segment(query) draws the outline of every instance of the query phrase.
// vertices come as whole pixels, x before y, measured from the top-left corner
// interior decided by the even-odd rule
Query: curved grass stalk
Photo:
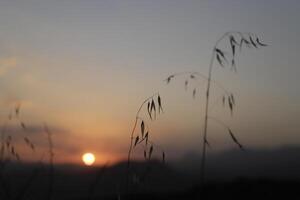
[[[232,34],[235,32],[227,32],[221,36],[216,42],[213,48],[210,62],[209,67],[207,84],[206,93],[205,113],[204,124],[204,129],[202,145],[202,159],[201,163],[200,180],[202,185],[204,184],[205,180],[205,174],[206,154],[207,133],[208,117],[209,103],[210,95],[211,83],[212,77],[212,73],[214,62],[216,56],[216,52],[215,50],[220,42],[227,36],[230,34]],[[240,34],[240,32],[236,32],[239,34]]]
[[[203,129],[202,152],[201,166],[200,173],[200,180],[202,187],[205,182],[206,149],[209,144],[207,140],[208,128],[208,115],[212,108],[218,103],[219,99],[216,100],[213,105],[210,105],[210,92],[213,84],[214,84],[226,93],[228,105],[232,115],[233,111],[233,107],[235,106],[235,102],[233,94],[229,92],[220,84],[214,80],[213,81],[212,75],[215,59],[220,66],[224,68],[225,64],[229,65],[228,59],[232,59],[231,60],[231,70],[232,68],[236,71],[235,59],[236,51],[236,47],[239,47],[239,50],[241,50],[243,45],[249,48],[253,47],[255,48],[267,46],[266,44],[262,43],[256,35],[248,32],[244,33],[236,31],[230,31],[223,34],[215,43],[213,47],[210,62],[208,68],[208,74],[207,76],[197,72],[185,72],[173,74],[164,80],[168,83],[176,76],[179,76],[189,74],[191,79],[195,79],[195,76],[198,76],[207,81],[206,89],[205,102],[204,122]],[[229,58],[225,52],[217,46],[225,39],[229,39],[231,50],[231,57]],[[241,149],[244,147],[239,143],[229,127],[223,123],[222,124],[227,128],[231,137],[236,144],[238,144]],[[225,96],[223,96],[223,105],[226,100]],[[188,84],[188,80],[185,81],[185,86],[189,85]],[[192,95],[195,96],[195,88]],[[219,122],[218,120],[214,120]]]
[[[170,75],[167,79],[163,80],[167,82],[168,83],[169,83],[171,79],[168,78],[172,77],[171,78],[178,76],[187,75],[194,76],[198,76],[204,80],[204,81],[208,81],[209,78],[203,74],[198,72],[179,72],[181,73],[177,73]],[[212,83],[228,95],[229,94],[231,93],[221,84],[215,80],[211,79],[210,82]]]
[[[210,97],[210,93],[212,78],[212,72],[214,64],[215,58],[217,58],[220,65],[222,66],[222,62],[220,60],[218,56],[218,53],[223,54],[217,48],[219,44],[222,40],[228,36],[230,37],[232,49],[233,51],[232,66],[236,64],[234,64],[235,45],[239,45],[241,50],[243,42],[249,47],[253,46],[257,49],[257,45],[260,46],[268,46],[266,45],[261,43],[256,35],[248,32],[244,33],[236,31],[231,31],[224,34],[218,39],[213,47],[208,73],[208,78],[206,92],[205,114],[204,123],[203,143],[202,150],[201,174],[200,175],[202,186],[205,182],[205,175],[206,153],[207,139],[208,121],[209,103]],[[239,35],[241,39],[239,43],[236,42],[233,36],[234,35]],[[256,43],[252,40],[251,36],[255,35],[256,39]],[[249,36],[250,42],[246,39],[245,39],[244,35],[245,35]],[[226,128],[228,128],[233,139],[235,140],[235,138],[228,127]],[[238,143],[240,147],[242,146]],[[223,55],[224,59],[227,59],[224,57]],[[235,42],[236,44],[233,43]]]
[[[138,119],[142,119],[139,115],[144,105],[150,100],[156,96],[160,95],[158,94],[160,93],[156,93],[151,96],[145,99],[140,106],[136,114],[135,121],[131,132],[130,143],[128,154],[127,163],[127,167],[129,168],[130,163],[131,159],[131,155],[133,147],[134,141],[134,133],[136,129],[138,121],[140,120]]]
[[[159,93],[157,92],[152,95],[144,100],[141,104],[138,110],[137,111],[135,118],[134,124],[131,132],[130,139],[130,143],[127,158],[127,166],[126,185],[126,189],[128,192],[129,176],[130,167],[131,157],[134,145],[134,134],[137,127],[138,121],[143,119],[144,118],[140,117],[140,113],[145,104],[154,98],[154,97],[159,96]]]

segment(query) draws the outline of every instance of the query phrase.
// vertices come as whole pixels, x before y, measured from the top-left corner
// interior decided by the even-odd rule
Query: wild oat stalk
[[[237,46],[240,51],[244,45],[248,48],[256,48],[267,46],[266,44],[262,43],[258,37],[254,33],[231,32],[225,32],[216,42],[213,48],[210,62],[209,66],[208,75],[206,76],[198,72],[188,72],[173,74],[169,76],[164,80],[168,83],[177,76],[186,75],[190,76],[184,82],[186,90],[190,80],[196,80],[199,78],[203,79],[207,82],[206,91],[206,95],[204,121],[204,125],[202,145],[202,156],[201,167],[200,171],[201,175],[200,179],[203,186],[205,179],[205,174],[206,152],[206,147],[210,145],[207,139],[208,127],[208,120],[211,119],[218,123],[222,125],[227,129],[230,136],[233,141],[237,144],[240,149],[244,149],[241,144],[234,135],[231,129],[225,124],[221,121],[213,117],[209,117],[209,110],[210,96],[211,84],[214,84],[225,92],[222,99],[224,106],[227,101],[232,116],[235,103],[235,99],[233,94],[229,92],[221,85],[212,79],[212,74],[213,70],[214,62],[217,61],[219,65],[223,68],[229,65],[232,67],[229,69],[236,71],[236,63],[235,65],[236,52]],[[224,41],[225,39],[229,42],[231,53],[226,52],[219,47],[220,42]],[[196,93],[196,87],[193,90],[193,96],[195,99]],[[230,56],[229,58],[228,53]]]
[[[127,172],[126,185],[128,191],[128,186],[130,170],[130,166],[132,153],[134,149],[135,148],[139,145],[142,145],[144,149],[143,154],[145,160],[150,160],[152,156],[155,147],[156,147],[161,150],[162,156],[162,161],[165,162],[165,153],[161,147],[153,142],[150,138],[150,130],[148,124],[145,122],[148,121],[141,116],[141,112],[145,109],[147,110],[147,113],[151,121],[156,119],[158,114],[160,114],[164,112],[162,105],[162,99],[159,93],[156,93],[151,96],[145,99],[140,106],[136,114],[134,124],[131,133],[130,140],[130,144],[128,153],[127,164]],[[135,135],[137,127],[140,122],[140,134]]]

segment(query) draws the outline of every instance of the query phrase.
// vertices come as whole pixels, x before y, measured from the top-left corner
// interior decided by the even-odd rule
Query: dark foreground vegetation
[[[199,175],[193,175],[173,168],[160,162],[153,161],[148,163],[132,163],[132,167],[135,175],[131,180],[127,190],[125,186],[126,183],[124,175],[126,171],[126,163],[121,163],[111,166],[105,168],[101,167],[86,167],[70,165],[59,165],[55,166],[55,170],[52,199],[56,200],[103,199],[128,199],[132,200],[137,199],[182,199],[223,198],[240,199],[273,198],[278,197],[287,198],[299,195],[300,181],[294,180],[290,178],[281,179],[252,177],[236,177],[233,179],[208,180],[204,188],[200,187],[199,181]],[[6,183],[0,187],[0,199],[10,200],[25,199],[47,199],[47,185],[49,178],[46,165],[42,166],[39,164],[31,164],[23,165],[10,163],[5,170],[6,172],[1,178],[1,183]],[[9,193],[8,197],[5,192]]]

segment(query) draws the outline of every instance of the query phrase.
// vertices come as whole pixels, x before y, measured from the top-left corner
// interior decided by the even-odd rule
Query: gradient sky
[[[244,49],[238,57],[238,74],[215,65],[213,77],[236,95],[237,105],[233,119],[219,102],[210,113],[231,126],[236,135],[247,148],[275,148],[280,146],[300,144],[300,127],[299,118],[300,110],[299,67],[300,3],[296,0],[255,0],[251,1],[243,0],[212,0],[208,1],[182,0],[60,0],[55,1],[31,0],[0,0],[0,76],[1,120],[4,124],[8,114],[19,101],[22,105],[20,117],[31,130],[27,133],[22,132],[15,121],[9,122],[10,131],[17,143],[22,155],[27,159],[39,160],[47,146],[46,136],[41,127],[45,121],[52,130],[57,162],[79,162],[82,152],[91,151],[97,155],[98,163],[117,160],[125,157],[128,149],[130,133],[138,107],[145,98],[160,90],[166,112],[150,125],[153,139],[165,148],[166,153],[170,158],[175,158],[187,152],[200,150],[203,121],[204,85],[200,86],[199,96],[194,101],[190,89],[185,92],[182,78],[167,86],[163,81],[169,74],[185,71],[196,71],[207,74],[213,44],[224,32],[233,30],[256,33],[270,47],[258,49]],[[209,139],[214,151],[231,148],[236,148],[225,130],[217,124],[210,122],[209,127]],[[29,134],[40,150],[33,155],[22,144],[23,134]],[[219,92],[216,88],[212,102],[219,96]]]

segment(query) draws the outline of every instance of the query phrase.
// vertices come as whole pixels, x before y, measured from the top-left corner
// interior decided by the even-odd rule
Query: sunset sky
[[[144,99],[156,92],[161,94],[165,113],[149,124],[152,139],[163,147],[168,157],[174,159],[178,158],[187,152],[200,152],[204,110],[204,82],[199,88],[196,99],[192,99],[192,88],[184,89],[184,79],[179,78],[167,85],[163,80],[170,74],[186,71],[197,71],[206,75],[214,42],[224,33],[232,30],[255,33],[270,46],[258,49],[243,49],[238,55],[237,63],[238,69],[237,73],[231,72],[228,67],[224,69],[217,65],[214,66],[213,78],[235,94],[237,101],[237,106],[232,118],[228,109],[224,109],[221,102],[214,105],[210,115],[214,116],[228,124],[242,143],[248,148],[274,148],[290,145],[300,145],[300,90],[299,86],[300,2],[296,0],[251,0],[226,0],[201,1],[193,0],[61,0],[54,1],[32,0],[0,0],[0,85],[1,123],[4,124],[9,114],[16,104],[21,103],[20,119],[29,127],[27,133],[23,132],[15,119],[8,123],[8,134],[12,135],[24,159],[39,160],[47,149],[47,138],[43,130],[43,123],[47,123],[53,134],[56,162],[79,162],[83,153],[89,151],[96,154],[96,163],[100,164],[109,161],[114,162],[126,157],[131,131],[137,109]],[[213,147],[212,152],[236,147],[224,128],[214,122],[210,122],[208,139]],[[22,137],[25,135],[29,136],[38,148],[34,154],[23,144]],[[213,88],[212,103],[222,94],[217,88]]]

